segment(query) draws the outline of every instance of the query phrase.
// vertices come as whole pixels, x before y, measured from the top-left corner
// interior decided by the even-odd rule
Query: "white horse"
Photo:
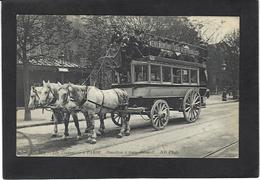
[[[41,92],[42,87],[39,87],[31,86],[30,94],[29,105],[28,103],[28,108],[32,110],[39,108],[41,108],[39,104],[39,99],[40,99],[39,95]],[[53,109],[51,109],[53,113],[52,115],[54,122],[54,134],[53,132],[52,137],[57,137],[58,131],[58,124],[62,119],[63,121],[63,113],[60,111]]]
[[[78,140],[81,136],[77,114],[74,110],[70,112],[65,109],[57,108],[58,94],[58,90],[61,86],[61,84],[59,83],[52,83],[43,81],[43,85],[40,90],[39,88],[38,95],[38,103],[40,107],[51,107],[51,109],[53,112],[54,122],[55,126],[54,135],[58,133],[57,125],[58,123],[58,119],[62,118],[63,121],[65,126],[64,137],[65,139],[68,135],[69,137],[68,128],[70,115],[72,115],[77,131],[77,138]]]
[[[96,143],[96,133],[94,129],[95,128],[94,119],[94,114],[99,114],[101,118],[100,120],[101,122],[100,129],[101,133],[104,129],[104,124],[103,120],[104,114],[118,110],[123,109],[127,107],[128,99],[128,95],[126,91],[121,89],[101,90],[93,86],[88,86],[76,85],[68,83],[70,84],[65,84],[60,88],[59,93],[59,105],[64,108],[70,111],[74,109],[79,109],[85,116],[89,120],[90,128],[90,135],[88,139],[89,143]],[[126,118],[122,118],[122,127],[117,137],[121,137],[124,135],[130,135],[130,129],[129,122]]]

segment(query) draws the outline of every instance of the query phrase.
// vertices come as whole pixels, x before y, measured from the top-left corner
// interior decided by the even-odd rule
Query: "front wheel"
[[[167,124],[169,120],[169,115],[170,113],[168,103],[164,100],[156,100],[151,109],[150,116],[152,125],[156,130],[160,130],[164,129]]]
[[[125,120],[129,121],[130,117],[130,114],[125,114],[124,117],[121,113],[113,112],[112,111],[111,116],[112,120],[114,124],[120,127],[122,127],[122,119],[124,118],[128,118]]]
[[[198,118],[200,114],[201,106],[201,97],[198,91],[199,90],[193,89],[189,89],[186,94],[183,101],[183,112],[185,120],[190,123],[195,122]]]

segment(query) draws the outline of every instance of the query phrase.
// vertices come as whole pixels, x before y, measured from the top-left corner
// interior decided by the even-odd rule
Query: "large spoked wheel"
[[[126,114],[122,115],[122,114],[116,112],[112,112],[111,115],[112,120],[114,124],[120,127],[122,127],[122,120],[123,118],[127,118],[127,122],[130,118],[130,114]]]
[[[201,107],[201,97],[198,91],[198,90],[193,89],[189,89],[186,94],[183,101],[183,112],[185,120],[190,123],[194,122],[199,118]]]
[[[164,128],[167,124],[169,120],[169,113],[170,115],[169,107],[166,101],[164,100],[156,100],[151,109],[150,116],[152,125],[156,130],[160,130]]]

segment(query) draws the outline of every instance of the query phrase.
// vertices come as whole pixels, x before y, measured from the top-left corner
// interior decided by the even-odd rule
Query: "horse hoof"
[[[125,132],[125,135],[128,136],[130,135],[130,132]]]
[[[63,138],[65,140],[67,140],[68,136],[67,135],[63,135],[62,139]]]
[[[94,139],[90,137],[90,138],[87,139],[87,143],[94,144],[96,144],[96,139]]]
[[[82,139],[81,138],[80,134],[79,136],[78,134],[76,138],[78,139],[76,140],[78,140]]]
[[[53,134],[52,133],[51,138],[55,138],[59,136],[57,134]]]
[[[91,139],[90,142],[90,144],[96,144],[96,139]]]
[[[117,138],[122,138],[123,136],[121,133],[117,135]]]
[[[101,136],[103,134],[99,131],[96,132],[97,136]]]

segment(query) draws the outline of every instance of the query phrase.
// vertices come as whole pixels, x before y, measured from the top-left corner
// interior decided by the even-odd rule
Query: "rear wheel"
[[[191,123],[196,121],[199,118],[201,106],[201,97],[198,91],[199,90],[193,89],[189,89],[186,94],[183,101],[183,111],[184,117],[186,121]]]
[[[169,115],[170,113],[168,103],[164,100],[156,100],[151,109],[150,115],[152,126],[157,130],[159,130],[164,129],[164,128],[167,124],[169,120]]]
[[[130,118],[130,114],[126,114],[122,115],[121,113],[113,112],[112,111],[111,116],[112,120],[114,124],[120,127],[122,127],[122,120],[123,118],[127,118],[127,122]]]

